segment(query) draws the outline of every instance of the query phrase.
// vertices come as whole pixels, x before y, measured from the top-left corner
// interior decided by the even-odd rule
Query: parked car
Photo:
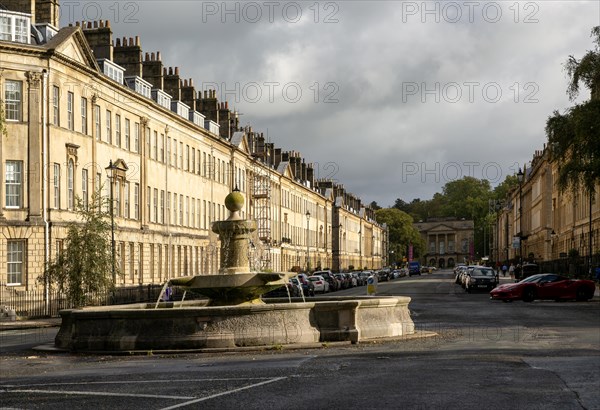
[[[527,263],[522,265],[520,269],[517,268],[515,271],[515,279],[517,282],[521,280],[536,274],[540,274],[539,266],[536,264],[531,263]]]
[[[292,282],[288,281],[285,285],[270,291],[262,295],[263,299],[264,298],[289,297],[287,296],[295,297],[299,296],[298,288]]]
[[[314,288],[314,284],[310,281],[309,280],[309,275],[308,275],[304,273],[299,273],[297,276],[298,280],[301,282],[303,291],[305,296],[314,296],[315,293]]]
[[[350,285],[348,279],[345,275],[346,274],[338,273],[333,275],[335,276],[334,277],[338,279],[340,281],[341,285],[341,289],[346,289],[350,287]]]
[[[497,280],[495,272],[492,268],[479,266],[473,268],[467,276],[465,280],[465,290],[469,293],[474,290],[482,289],[486,289],[488,291],[492,290],[497,284]]]
[[[333,273],[329,270],[325,270],[321,271],[315,271],[312,276],[323,276],[324,279],[327,280],[330,286],[330,291],[336,291],[340,289],[341,287],[341,283],[334,277]]]
[[[595,289],[595,283],[590,280],[571,279],[563,276],[551,273],[544,273],[531,276],[517,283],[505,284],[498,286],[490,292],[491,298],[508,302],[514,300],[522,300],[526,302],[531,302],[537,299],[551,299],[555,300],[570,299],[581,301],[589,300],[593,297]]]
[[[466,265],[462,265],[455,269],[455,284],[460,284],[461,282],[461,277],[463,273],[463,272],[467,270],[467,266]]]
[[[353,273],[346,273],[345,275],[347,278],[349,282],[349,287],[355,287],[358,285],[357,280]]]
[[[408,265],[409,271],[409,276],[417,275],[421,275],[421,267],[419,262],[417,261],[411,261],[413,262],[409,262],[409,267]]]
[[[314,284],[308,279],[309,277],[305,274],[298,274],[296,278],[293,279],[297,280],[302,288],[302,293],[303,291],[304,296],[314,296],[315,294]]]
[[[388,281],[388,276],[387,272],[383,271],[379,271],[378,274],[378,281],[381,282]]]
[[[329,284],[326,279],[322,276],[318,275],[313,275],[309,277],[308,276],[309,281],[313,284],[315,293],[324,293],[322,294],[329,292]]]

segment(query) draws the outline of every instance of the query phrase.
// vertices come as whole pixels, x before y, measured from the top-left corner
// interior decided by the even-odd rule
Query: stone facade
[[[116,261],[120,273],[115,282],[121,286],[160,283],[171,277],[218,272],[218,239],[209,229],[212,222],[228,217],[223,198],[236,187],[247,197],[241,216],[257,220],[258,231],[252,241],[251,265],[259,269],[287,271],[296,266],[347,269],[349,265],[377,268],[384,266],[385,228],[375,222],[373,211],[329,181],[316,181],[313,167],[296,152],[283,152],[250,127],[239,128],[238,113],[229,110],[227,102],[218,102],[214,90],[195,90],[192,79],[181,79],[179,67],[164,67],[159,52],[143,54],[140,38],[113,39],[109,21],[80,23],[59,29],[54,14],[57,1],[31,1],[26,8],[21,0],[19,14],[0,9],[2,14],[46,27],[42,34],[23,39],[0,40],[0,87],[7,131],[0,139],[0,200],[0,284],[25,290],[39,287],[45,264],[52,260],[63,245],[67,224],[76,220],[74,210],[76,198],[89,201],[96,190],[106,197],[113,193],[115,221]],[[42,16],[29,14],[43,8]],[[346,238],[335,242],[336,235]]]
[[[567,258],[570,251],[575,250],[581,256],[589,257],[590,223],[591,216],[592,246],[592,256],[600,251],[600,204],[598,200],[590,201],[590,196],[583,192],[560,191],[557,184],[558,176],[558,164],[549,160],[550,150],[545,146],[543,150],[536,151],[529,165],[523,168],[523,181],[521,185],[510,192],[498,215],[494,238],[494,249],[497,260],[519,262],[523,260],[537,263]],[[596,186],[596,192],[600,192],[600,186]]]
[[[450,268],[459,263],[465,263],[474,259],[473,249],[474,231],[474,222],[471,220],[458,220],[451,218],[432,218],[427,221],[414,224],[415,228],[419,231],[426,245],[425,255],[421,258],[421,263],[427,266],[432,266],[442,268]]]

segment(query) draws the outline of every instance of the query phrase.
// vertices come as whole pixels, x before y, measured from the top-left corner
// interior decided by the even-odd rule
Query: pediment
[[[236,148],[242,152],[247,154],[251,154],[250,153],[249,145],[248,145],[246,133],[241,131],[237,131],[239,132],[235,132],[231,138],[231,144]]]
[[[79,27],[67,27],[60,30],[59,33],[48,42],[47,47],[62,56],[77,63],[87,66],[96,70],[99,70],[98,65],[91,49],[88,44],[82,31]]]
[[[294,179],[294,176],[288,161],[282,161],[277,168],[277,171],[282,175],[292,180]]]
[[[445,224],[440,224],[438,225],[437,225],[426,231],[429,233],[442,232],[454,231],[457,229],[453,227]]]

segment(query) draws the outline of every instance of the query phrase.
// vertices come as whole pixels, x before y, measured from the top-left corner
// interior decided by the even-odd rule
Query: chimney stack
[[[113,61],[113,50],[112,31],[110,27],[110,23],[102,21],[100,25],[98,21],[94,21],[92,26],[92,22],[87,22],[87,26],[83,21],[81,25],[84,34],[89,45],[93,52],[96,59],[108,59]]]
[[[116,44],[113,50],[114,62],[126,69],[125,76],[135,76],[142,77],[142,65],[143,61],[142,56],[142,50],[139,36],[135,36],[135,41],[130,38],[128,42],[124,37],[122,45],[119,38],[116,39]]]
[[[160,52],[155,53],[153,52],[149,54],[146,52],[145,58],[142,64],[142,78],[152,84],[155,89],[163,90],[164,86],[163,75],[163,64],[162,64]]]

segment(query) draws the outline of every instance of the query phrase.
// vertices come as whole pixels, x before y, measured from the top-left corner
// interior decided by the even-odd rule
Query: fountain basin
[[[325,297],[306,302],[296,300],[289,304],[287,299],[273,299],[262,305],[206,306],[207,301],[169,302],[161,303],[158,309],[154,309],[154,304],[139,304],[66,310],[61,311],[62,323],[55,340],[56,347],[73,351],[122,352],[132,351],[193,350],[212,348],[231,348],[247,346],[267,346],[342,341],[356,342],[398,337],[414,333],[414,325],[408,309],[409,297],[391,297]]]
[[[225,274],[181,277],[168,280],[171,285],[178,286],[183,289],[198,293],[211,299],[211,306],[223,306],[238,305],[244,303],[262,303],[260,300],[260,295],[285,285],[289,277],[296,275],[293,273],[237,273],[233,274]]]

